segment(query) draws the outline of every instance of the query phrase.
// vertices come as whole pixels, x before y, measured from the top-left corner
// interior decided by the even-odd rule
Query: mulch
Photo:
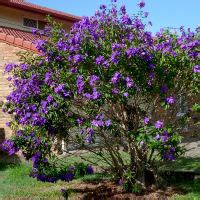
[[[99,183],[95,182],[88,182],[79,184],[71,185],[72,193],[77,195],[75,199],[86,200],[138,200],[166,200],[173,196],[177,194],[182,195],[180,194],[185,194],[185,192],[178,188],[172,187],[167,187],[164,189],[157,189],[153,186],[148,188],[146,193],[141,195],[137,195],[132,193],[127,193],[123,190],[121,186],[119,186],[112,182],[108,181],[103,181]]]

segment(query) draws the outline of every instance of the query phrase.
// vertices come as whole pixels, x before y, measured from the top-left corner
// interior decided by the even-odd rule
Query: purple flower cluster
[[[164,124],[163,121],[158,120],[158,121],[155,122],[155,128],[158,129],[162,129]]]
[[[87,98],[89,100],[96,100],[100,98],[101,96],[100,92],[98,92],[96,88],[93,88],[92,91],[91,95],[90,93],[84,93],[83,96]]]
[[[17,68],[17,65],[13,63],[10,63],[6,65],[5,68],[5,72],[8,73],[12,71],[16,66]]]
[[[171,105],[175,103],[175,99],[171,96],[169,98],[168,96],[165,100],[167,104]]]
[[[81,76],[77,76],[77,82],[76,80],[77,90],[78,94],[81,94],[83,92],[84,88],[84,83],[85,85],[84,81],[83,76],[79,75]]]
[[[196,73],[200,73],[200,65],[196,65],[195,67],[194,65],[193,72]]]
[[[150,119],[149,117],[145,117],[144,120],[144,124],[147,125],[149,123]]]
[[[104,56],[101,56],[101,55],[97,57],[95,63],[97,65],[102,65],[105,61],[105,60]]]
[[[132,78],[128,77],[125,78],[127,88],[132,88],[134,84]]]
[[[95,86],[97,81],[99,81],[99,77],[95,75],[91,75],[90,78],[89,85],[91,86]]]
[[[100,114],[96,116],[94,120],[92,120],[91,125],[97,127],[105,127],[103,126],[108,127],[112,124],[112,123],[110,119],[106,120],[104,119],[104,115],[102,114]]]
[[[119,72],[115,72],[115,73],[111,79],[111,82],[115,85],[118,83],[121,77],[121,73]]]
[[[171,161],[176,160],[176,155],[175,157],[176,149],[173,147],[170,148],[170,149],[166,151],[163,155],[163,159],[166,161]]]
[[[145,2],[143,0],[139,2],[138,5],[140,8],[146,7],[145,6]]]
[[[19,151],[19,149],[15,146],[14,142],[8,139],[6,141],[5,139],[1,145],[1,149],[4,151],[8,152],[9,155],[12,155]]]

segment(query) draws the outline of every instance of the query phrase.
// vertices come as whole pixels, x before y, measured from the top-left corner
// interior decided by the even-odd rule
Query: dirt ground
[[[154,187],[149,188],[146,194],[140,195],[135,195],[131,193],[126,193],[124,192],[122,187],[121,186],[117,186],[115,183],[107,181],[103,181],[103,182],[86,183],[76,184],[71,185],[70,187],[72,190],[72,194],[70,198],[70,200],[80,199],[83,200],[121,200],[119,199],[128,200],[166,200],[170,197],[176,194],[184,194],[184,192],[177,188],[169,187],[165,189],[157,189],[153,186]]]

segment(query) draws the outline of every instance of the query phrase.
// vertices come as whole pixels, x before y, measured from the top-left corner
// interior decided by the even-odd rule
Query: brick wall
[[[7,77],[8,75],[4,73],[5,64],[10,63],[18,63],[19,61],[19,57],[15,54],[20,51],[24,51],[24,50],[6,43],[0,41],[0,82],[0,101],[1,101],[5,102],[6,98],[6,96],[10,93],[11,89],[10,85],[9,87],[9,82],[7,81]],[[9,115],[2,112],[0,108],[0,143],[5,136],[6,138],[10,137],[12,133],[10,129],[4,124],[11,119]]]

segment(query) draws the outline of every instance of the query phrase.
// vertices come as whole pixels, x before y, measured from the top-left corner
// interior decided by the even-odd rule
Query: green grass
[[[16,165],[9,165],[1,164],[0,167],[0,198],[5,198],[32,197],[36,198],[49,197],[49,198],[54,197],[60,197],[60,189],[65,186],[66,188],[66,183],[61,183],[55,184],[38,182],[38,181],[34,179],[29,177],[29,174],[31,169],[31,165],[30,164],[22,163],[24,164]]]
[[[32,199],[57,199],[61,198],[60,189],[73,188],[74,185],[76,185],[89,182],[90,183],[99,181],[103,179],[109,179],[110,177],[106,174],[96,173],[98,174],[84,176],[69,183],[64,182],[60,181],[55,184],[51,183],[46,183],[40,182],[35,179],[28,177],[31,169],[31,164],[23,162],[24,163],[14,165],[12,164],[8,164],[0,163],[0,199],[11,199],[24,198],[26,199],[30,197]],[[184,189],[187,193],[184,195],[176,195],[171,199],[180,200],[200,200],[200,179],[192,181],[183,181],[177,184],[178,187]],[[180,171],[189,170],[200,171],[200,158],[188,159],[190,158],[181,158],[181,159],[166,165],[161,168],[167,170]],[[83,160],[76,156],[72,156],[66,160],[68,163],[72,164],[75,162],[82,162]],[[86,157],[90,157],[92,155],[85,154]],[[104,165],[100,161],[100,165]]]
[[[74,183],[76,185],[82,182],[87,182],[98,181],[109,177],[105,177],[105,174],[101,174],[99,173],[85,176],[68,183],[62,181],[58,181],[56,184],[52,183],[46,183],[40,182],[28,176],[31,170],[31,164],[27,163],[23,162],[25,163],[17,164],[18,165],[0,163],[0,199],[5,199],[28,198],[28,197],[36,199],[58,199],[62,197],[60,191],[63,187],[64,189],[69,188],[73,188]]]
[[[175,161],[166,163],[166,164],[161,167],[161,170],[176,171],[193,171],[197,173],[200,173],[200,158],[186,158],[182,157],[180,158]]]
[[[178,184],[177,186],[183,189],[187,192],[185,195],[177,195],[172,198],[175,200],[200,200],[200,180],[195,180],[193,181],[189,181],[183,182]]]

